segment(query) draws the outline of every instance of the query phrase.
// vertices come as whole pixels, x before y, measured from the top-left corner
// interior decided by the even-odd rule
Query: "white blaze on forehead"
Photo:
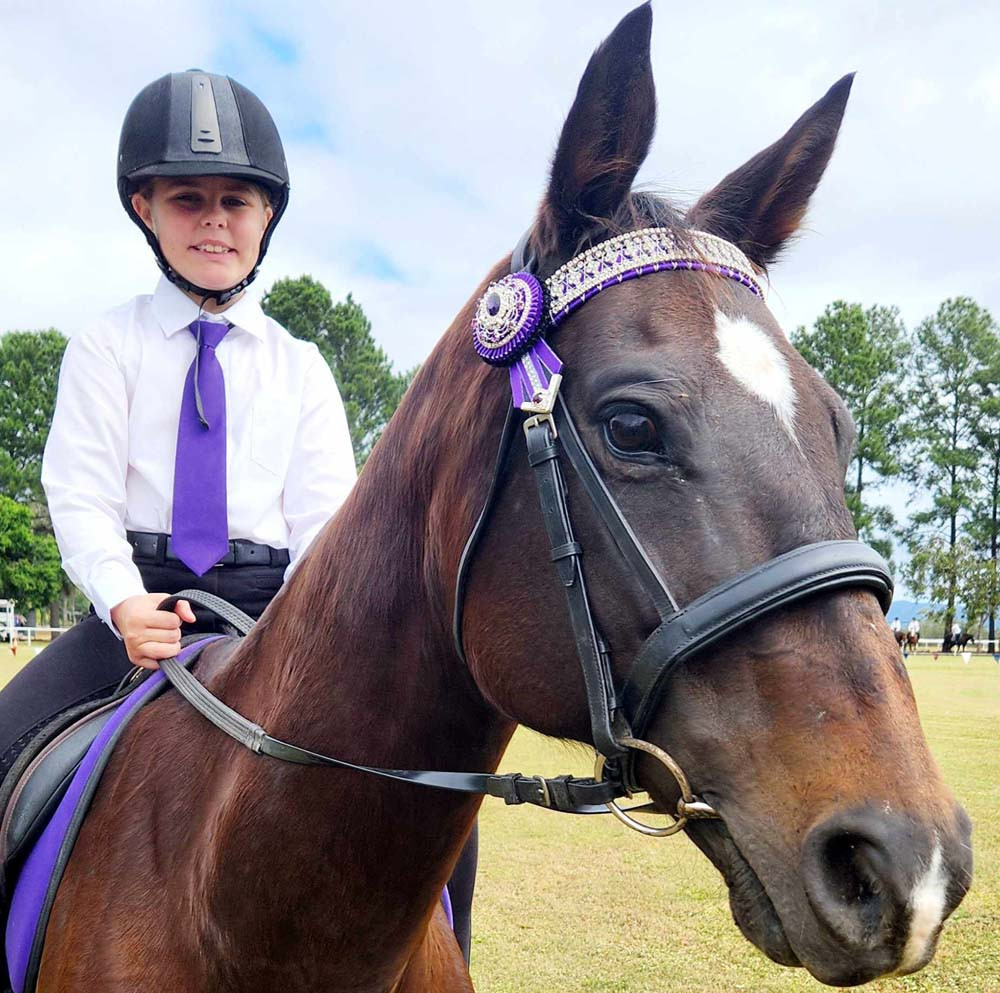
[[[900,973],[912,971],[921,965],[926,957],[933,939],[942,922],[946,897],[947,878],[942,865],[942,854],[940,844],[936,844],[927,871],[916,883],[909,902],[911,914],[909,934],[898,969]]]
[[[771,338],[761,327],[744,317],[734,319],[716,310],[716,333],[719,344],[717,356],[735,380],[755,396],[769,404],[782,427],[797,444],[794,426],[796,402],[796,395],[787,361]]]

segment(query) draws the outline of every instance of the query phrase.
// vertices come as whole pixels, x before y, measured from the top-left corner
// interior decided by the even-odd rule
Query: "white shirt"
[[[184,382],[197,348],[188,327],[198,316],[199,306],[163,277],[154,294],[137,297],[70,339],[62,364],[54,416],[43,459],[42,480],[64,568],[109,626],[111,609],[126,598],[146,592],[125,535],[126,530],[171,533],[172,497],[177,430]],[[315,345],[296,339],[263,313],[257,301],[246,295],[220,315],[233,325],[216,350],[226,383],[227,439],[227,487],[229,536],[289,549],[291,568],[349,492],[357,476],[345,412],[333,376]]]

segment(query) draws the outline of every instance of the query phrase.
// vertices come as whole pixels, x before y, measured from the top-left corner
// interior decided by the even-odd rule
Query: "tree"
[[[906,538],[915,557],[923,547],[942,547],[948,550],[933,559],[944,572],[934,581],[945,602],[945,626],[951,626],[959,593],[960,575],[959,535],[970,521],[970,512],[985,487],[984,454],[975,439],[975,429],[982,415],[982,378],[991,365],[996,342],[996,327],[989,313],[967,297],[945,300],[935,315],[918,325],[914,362],[914,378],[910,404],[913,450],[909,478],[931,497],[931,508],[915,513]]]
[[[0,495],[0,596],[13,599],[25,610],[41,609],[49,604],[61,591],[63,584],[63,575],[60,565],[60,556],[55,540],[51,535],[34,533],[31,509],[5,496]]]
[[[860,304],[836,301],[827,306],[810,331],[801,326],[792,336],[793,343],[807,361],[820,372],[845,403],[855,423],[857,435],[851,470],[845,482],[846,500],[859,535],[888,557],[892,546],[888,533],[895,523],[888,507],[876,504],[863,496],[866,488],[874,490],[884,481],[898,475],[901,469],[898,454],[903,441],[901,428],[904,406],[903,367],[910,348],[897,308],[876,305],[865,311]]]
[[[39,521],[48,529],[48,514],[40,479],[42,457],[54,410],[60,365],[67,340],[58,330],[50,329],[37,331],[11,331],[0,337],[0,493],[29,506]]]
[[[983,458],[982,497],[973,507],[966,530],[983,560],[984,583],[982,612],[987,621],[988,650],[992,653],[996,650],[996,636],[997,614],[1000,609],[1000,590],[998,586],[998,552],[1000,548],[1000,340],[994,339],[991,357],[976,380],[980,393],[979,414],[972,428],[973,443],[979,448]]]
[[[344,301],[334,304],[329,293],[321,283],[309,276],[278,280],[262,299],[262,306],[266,313],[284,326],[295,336],[315,343],[332,370],[344,401],[357,465],[361,468],[417,370],[396,374],[384,352],[375,342],[371,332],[371,324],[360,305],[349,294]]]
[[[949,545],[946,536],[935,535],[917,547],[903,569],[904,576],[910,589],[917,598],[948,606],[931,612],[932,618],[943,622],[943,631],[949,631],[961,605],[969,627],[977,626],[983,616],[989,581],[989,569],[973,543],[964,538],[959,538],[954,545]],[[953,601],[948,605],[948,599],[953,593]]]

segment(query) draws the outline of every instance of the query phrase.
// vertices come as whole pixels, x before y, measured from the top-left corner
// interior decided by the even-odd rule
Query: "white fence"
[[[69,629],[64,627],[24,626],[0,627],[0,644],[12,644],[15,638],[17,644],[32,647],[34,642],[40,642],[46,644],[60,634]],[[39,638],[40,633],[43,637]]]

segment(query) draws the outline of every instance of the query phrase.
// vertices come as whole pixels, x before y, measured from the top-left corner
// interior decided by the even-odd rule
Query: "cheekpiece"
[[[471,328],[476,352],[491,365],[509,366],[514,407],[538,414],[552,411],[561,381],[562,362],[541,336],[543,329],[557,326],[568,315],[603,289],[652,272],[677,270],[704,271],[736,281],[761,298],[763,294],[749,259],[733,244],[708,233],[694,230],[676,233],[670,228],[651,227],[616,236],[579,254],[558,269],[542,284],[529,272],[512,273],[489,285],[478,304]]]

